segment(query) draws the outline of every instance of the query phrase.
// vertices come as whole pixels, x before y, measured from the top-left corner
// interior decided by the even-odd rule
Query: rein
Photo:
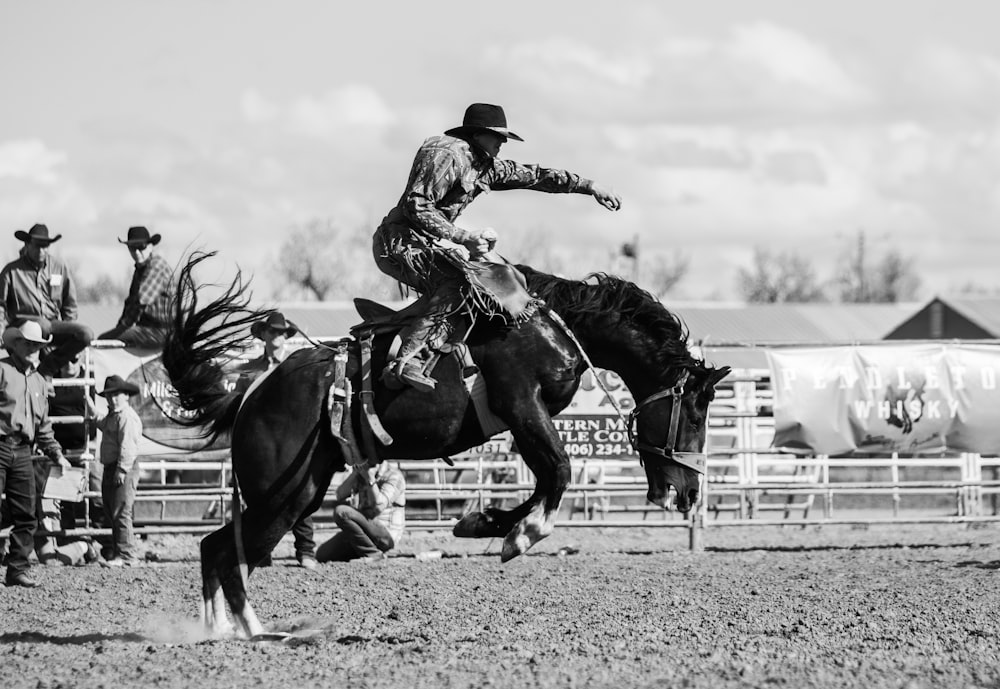
[[[613,407],[626,428],[631,446],[639,453],[640,466],[644,464],[641,453],[643,451],[670,459],[688,468],[704,474],[707,463],[706,454],[677,451],[673,449],[676,443],[683,389],[690,373],[687,369],[683,370],[680,377],[673,387],[653,394],[640,401],[625,419],[623,410],[596,373],[596,369],[576,336],[558,314],[550,308],[546,308],[547,313],[563,330],[566,335],[573,341],[587,366],[594,374],[595,381]],[[662,448],[639,441],[637,434],[637,424],[639,415],[642,409],[651,403],[668,397],[672,398],[671,414],[667,440]]]

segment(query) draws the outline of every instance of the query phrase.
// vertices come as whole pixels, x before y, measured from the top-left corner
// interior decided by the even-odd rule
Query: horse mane
[[[658,345],[649,353],[659,358],[664,368],[698,362],[688,351],[689,330],[681,318],[670,311],[650,293],[631,282],[605,273],[591,273],[582,280],[571,280],[544,273],[524,265],[517,265],[527,280],[529,291],[536,294],[574,330],[576,326],[589,325],[592,329],[596,322],[607,328],[635,330],[647,336]]]
[[[245,282],[239,269],[229,286],[215,299],[199,309],[199,295],[204,286],[196,283],[192,274],[196,266],[217,253],[197,251],[191,254],[179,273],[174,297],[172,322],[163,346],[162,363],[175,390],[182,408],[195,413],[188,417],[171,419],[179,425],[204,428],[203,436],[213,439],[231,429],[242,393],[229,392],[224,385],[224,369],[220,362],[230,360],[232,351],[245,349],[250,341],[249,325],[271,314],[271,310],[255,310],[250,307],[249,283]]]

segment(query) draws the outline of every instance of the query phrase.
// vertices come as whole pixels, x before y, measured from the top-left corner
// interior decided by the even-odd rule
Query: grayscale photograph
[[[682,0],[344,3],[320,0],[0,0],[0,234],[0,494],[0,686],[4,689],[212,688],[645,689],[1000,689],[1000,150],[1000,5],[986,0]]]

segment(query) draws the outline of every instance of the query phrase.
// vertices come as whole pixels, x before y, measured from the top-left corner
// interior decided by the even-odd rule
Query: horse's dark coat
[[[249,309],[240,277],[224,295],[200,309],[191,270],[209,255],[196,255],[180,272],[174,327],[164,347],[164,365],[185,407],[196,412],[190,423],[206,427],[211,434],[231,432],[233,464],[247,506],[242,519],[243,544],[250,567],[269,553],[298,517],[318,507],[334,473],[345,468],[343,455],[329,431],[325,403],[331,380],[333,351],[321,347],[295,352],[242,401],[221,387],[220,353],[245,337],[240,331],[262,314]],[[490,408],[507,423],[523,459],[536,476],[536,489],[525,503],[509,511],[492,510],[463,520],[455,534],[481,537],[506,536],[504,559],[515,556],[549,533],[570,476],[570,463],[550,417],[569,405],[585,369],[585,359],[562,327],[543,309],[517,328],[495,320],[479,320],[467,341],[488,387]],[[650,295],[626,281],[601,275],[592,282],[568,281],[522,267],[529,287],[566,321],[595,365],[618,372],[637,400],[672,386],[686,369],[690,374],[685,390],[676,450],[699,451],[704,441],[707,408],[715,384],[729,369],[712,369],[689,353],[685,326]],[[426,459],[455,454],[485,441],[455,357],[441,359],[434,372],[439,384],[431,394],[410,389],[391,390],[374,381],[376,411],[394,441],[388,448],[379,446],[380,459]],[[231,524],[203,539],[202,564],[206,601],[220,583],[237,617],[245,604],[245,589],[240,577]],[[699,475],[667,458],[644,454],[650,499],[661,503],[671,485],[676,489],[678,508],[687,511],[698,498]],[[647,445],[663,447],[671,408],[670,400],[654,403],[640,419],[638,438]],[[376,337],[372,365],[374,372],[383,369],[390,335]],[[347,369],[357,392],[359,363],[355,352]],[[360,404],[353,404],[355,422]]]

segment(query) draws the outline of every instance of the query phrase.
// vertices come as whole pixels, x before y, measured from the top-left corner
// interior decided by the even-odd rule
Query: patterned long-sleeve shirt
[[[8,324],[19,315],[41,316],[53,321],[72,321],[76,319],[78,308],[75,282],[65,264],[50,255],[43,265],[35,264],[22,250],[19,258],[7,264],[0,273],[0,323]]]
[[[142,422],[135,410],[131,406],[127,405],[120,410],[110,412],[105,416],[97,420],[95,425],[102,433],[100,448],[100,458],[102,465],[107,466],[117,465],[118,469],[127,472],[132,469],[138,456],[139,446],[142,436]]]
[[[389,462],[383,461],[377,469],[374,484],[370,485],[364,474],[353,472],[336,488],[336,498],[340,501],[347,501],[357,495],[357,509],[367,518],[380,523],[388,530],[396,545],[401,541],[405,528],[405,479],[401,471]]]
[[[0,358],[0,436],[19,435],[29,443],[34,443],[49,459],[57,460],[63,456],[62,448],[55,438],[49,415],[48,386],[42,376],[33,368],[21,368],[12,357]]]
[[[425,140],[416,154],[405,190],[397,205],[385,218],[380,229],[391,231],[390,225],[403,225],[430,236],[461,242],[469,238],[468,232],[456,226],[454,221],[477,196],[492,190],[527,189],[552,193],[591,193],[592,182],[570,172],[490,157],[477,153],[466,140],[442,134]]]
[[[129,291],[118,326],[120,328],[127,328],[137,324],[148,326],[166,327],[169,323],[173,290],[173,271],[165,259],[154,253],[144,264],[136,265]]]

